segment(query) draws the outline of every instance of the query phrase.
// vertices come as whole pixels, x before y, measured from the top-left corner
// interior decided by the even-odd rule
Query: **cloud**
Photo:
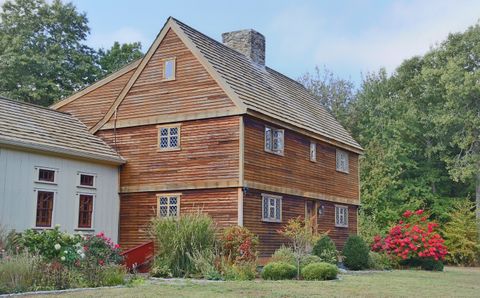
[[[319,40],[315,54],[315,63],[335,64],[344,66],[349,64],[354,65],[362,71],[371,71],[383,66],[389,71],[393,71],[404,59],[427,52],[431,47],[445,39],[451,33],[465,30],[478,21],[480,6],[480,1],[413,1],[409,2],[397,1],[388,7],[384,15],[375,24],[360,31],[358,35],[346,37],[329,35],[327,39]]]
[[[141,42],[144,49],[149,46],[149,41],[142,32],[134,28],[130,27],[123,27],[113,32],[97,33],[92,34],[88,40],[89,45],[95,48],[99,48],[101,47],[106,48],[110,48],[116,40],[117,42],[124,43]]]

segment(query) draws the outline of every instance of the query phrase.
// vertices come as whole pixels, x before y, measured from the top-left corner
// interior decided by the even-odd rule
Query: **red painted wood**
[[[136,268],[140,272],[148,272],[148,266],[150,262],[154,256],[154,242],[150,241],[127,250],[120,254],[124,257],[124,265],[130,270]]]

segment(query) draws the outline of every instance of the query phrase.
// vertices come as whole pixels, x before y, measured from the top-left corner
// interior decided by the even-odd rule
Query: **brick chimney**
[[[242,30],[223,33],[222,36],[223,43],[227,46],[234,49],[243,54],[249,58],[254,62],[260,65],[265,66],[265,37],[258,32],[252,29],[248,29],[246,30]]]

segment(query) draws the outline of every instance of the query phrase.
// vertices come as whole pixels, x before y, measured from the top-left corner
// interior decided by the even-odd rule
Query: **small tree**
[[[296,261],[297,269],[297,280],[300,276],[300,263],[303,257],[308,254],[311,247],[318,237],[313,233],[312,228],[312,221],[304,220],[300,217],[296,217],[289,220],[285,226],[280,230],[278,230],[278,233],[290,240]]]

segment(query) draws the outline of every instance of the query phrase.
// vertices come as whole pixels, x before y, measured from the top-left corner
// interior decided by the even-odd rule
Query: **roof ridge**
[[[39,105],[23,101],[9,98],[2,96],[0,96],[0,100],[2,100],[16,104],[20,104],[30,106],[30,107],[40,109],[62,114],[67,115],[72,115],[70,113],[52,109],[48,107],[46,107]]]

